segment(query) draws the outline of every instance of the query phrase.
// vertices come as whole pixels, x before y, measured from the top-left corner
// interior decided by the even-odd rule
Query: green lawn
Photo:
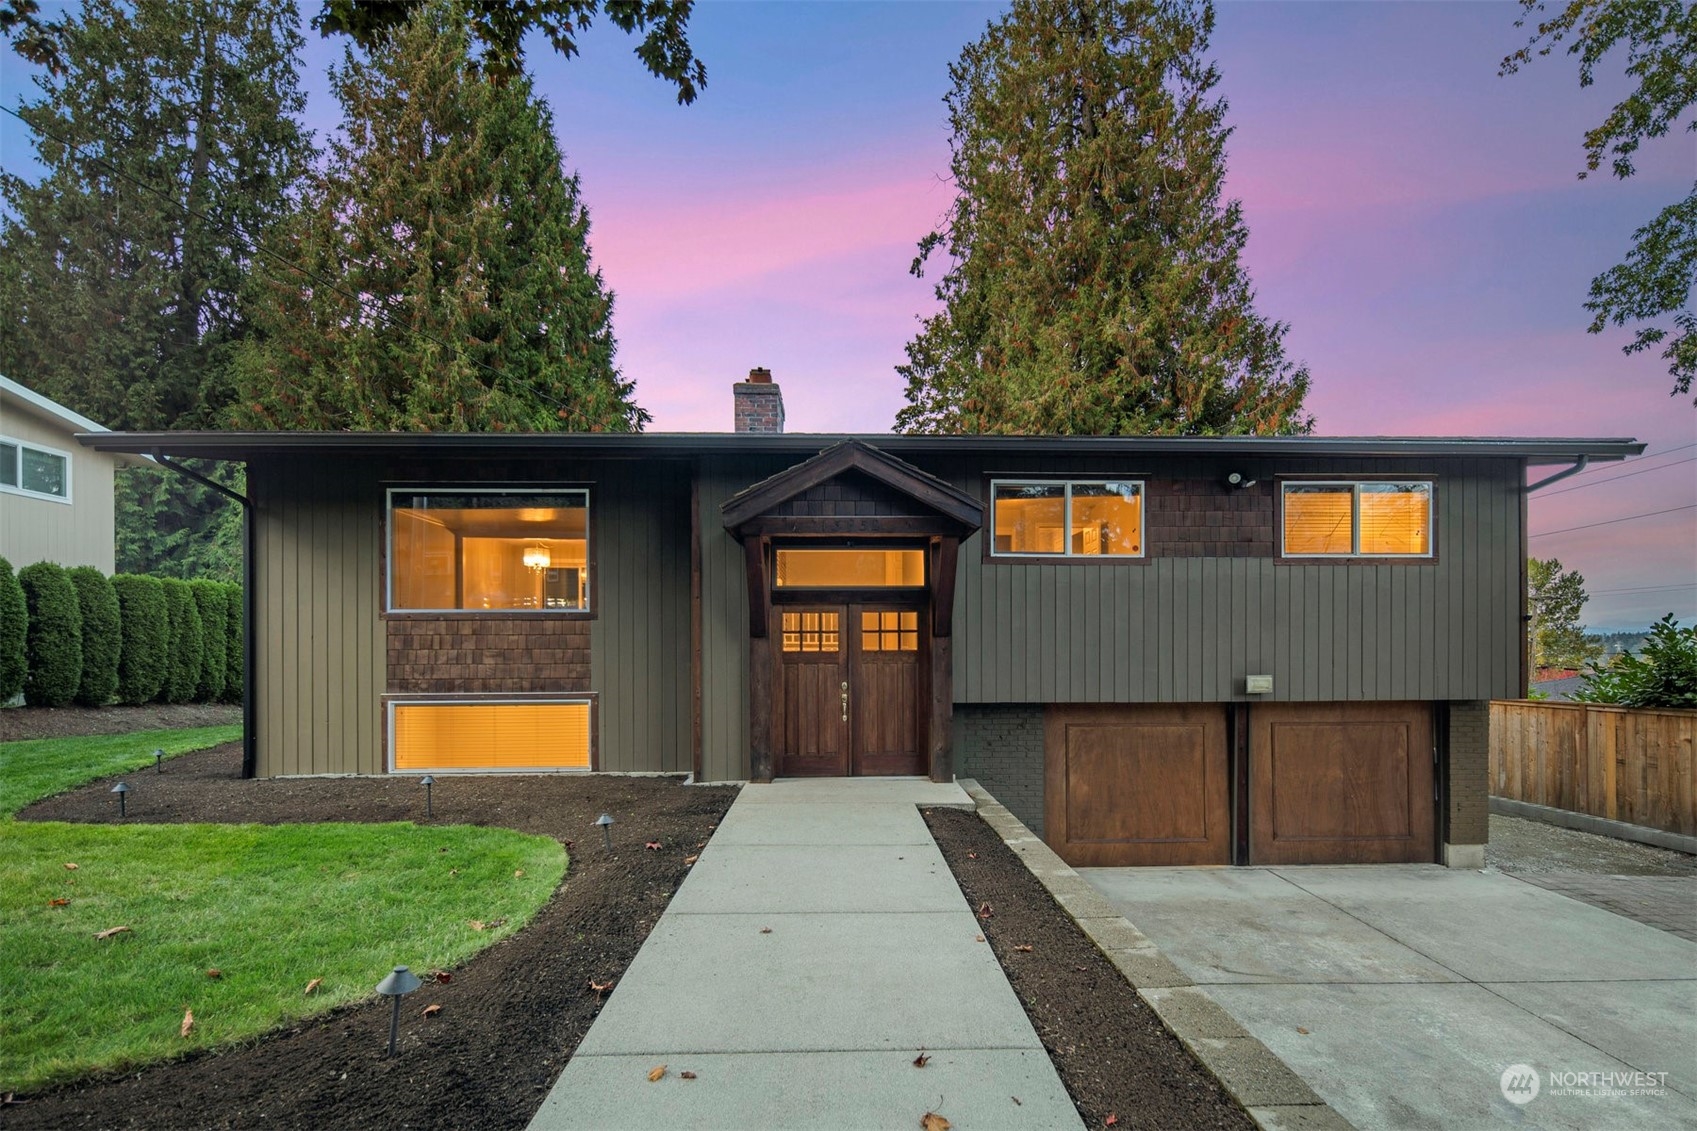
[[[163,749],[168,757],[242,739],[240,725],[185,729],[145,731],[130,734],[74,737],[0,743],[0,817],[8,816],[33,802],[106,775],[153,765],[152,750]]]
[[[525,925],[561,880],[568,860],[557,841],[500,829],[383,824],[249,825],[99,825],[17,822],[9,815],[29,802],[123,768],[150,765],[154,747],[177,753],[238,738],[237,727],[0,744],[0,1092],[20,1091],[256,1036],[291,1020],[371,995],[375,983],[398,963],[422,972],[455,964]],[[179,1035],[186,1008],[197,1022],[188,1038]],[[121,925],[130,930],[99,941],[94,934]],[[322,982],[310,997],[303,992],[314,978]],[[427,991],[407,1003],[422,1009]]]

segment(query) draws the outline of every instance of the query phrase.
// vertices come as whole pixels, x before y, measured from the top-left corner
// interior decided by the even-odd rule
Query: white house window
[[[9,438],[0,438],[0,491],[55,499],[68,502],[70,498],[70,458],[68,453]]]

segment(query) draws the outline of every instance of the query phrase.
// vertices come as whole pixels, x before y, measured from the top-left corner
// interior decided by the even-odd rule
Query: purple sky
[[[1688,189],[1697,171],[1697,139],[1689,133],[1648,146],[1634,180],[1578,179],[1583,131],[1601,119],[1623,88],[1615,65],[1596,89],[1580,91],[1571,59],[1549,57],[1518,76],[1497,78],[1497,62],[1522,42],[1511,5],[1223,3],[1213,45],[1231,107],[1230,192],[1242,199],[1251,235],[1246,256],[1264,313],[1291,323],[1287,347],[1314,375],[1309,404],[1321,434],[1632,435],[1650,445],[1638,468],[1607,465],[1532,496],[1532,551],[1583,571],[1593,596],[1585,617],[1594,626],[1638,626],[1669,610],[1690,619],[1697,602],[1697,462],[1697,411],[1675,397],[1660,359],[1621,355],[1622,335],[1588,336],[1582,304],[1590,278],[1623,255],[1633,229]],[[591,211],[593,253],[614,293],[620,364],[660,431],[729,429],[731,383],[753,365],[769,366],[783,386],[790,431],[887,431],[903,398],[894,369],[920,317],[934,309],[929,283],[906,274],[916,242],[948,208],[947,67],[1001,6],[960,3],[704,4],[697,6],[690,37],[709,70],[709,85],[694,107],[677,107],[669,87],[642,71],[622,34],[597,28],[570,63],[537,42],[530,58]],[[337,120],[321,71],[340,48],[311,37],[307,57],[312,125],[323,135]],[[1566,533],[1550,532],[1679,506],[1687,510]],[[14,103],[24,83],[8,56],[0,89]],[[10,120],[0,130],[8,169],[22,158]]]

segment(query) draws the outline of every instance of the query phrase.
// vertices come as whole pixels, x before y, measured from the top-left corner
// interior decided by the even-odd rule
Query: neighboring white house
[[[105,427],[0,375],[0,554],[16,569],[38,561],[53,561],[65,566],[91,565],[110,575],[114,568],[114,472],[118,463],[141,463],[135,457],[110,455],[91,450],[72,439],[78,433],[109,431]]]

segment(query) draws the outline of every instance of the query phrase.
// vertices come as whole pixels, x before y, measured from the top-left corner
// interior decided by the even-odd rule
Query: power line
[[[1547,497],[1595,486],[1602,485],[1622,479],[1653,472],[1697,461],[1697,456],[1691,456],[1660,465],[1587,482],[1545,493],[1542,497]]]
[[[1697,443],[1689,443],[1655,452],[1647,452],[1615,462],[1592,466],[1583,471],[1576,473],[1572,478],[1577,479],[1600,472],[1615,470],[1628,464],[1632,464],[1697,447]]]
[[[1697,509],[1697,503],[1687,505],[1606,520],[1574,527],[1542,532],[1530,535],[1530,539],[1588,529],[1600,526],[1624,522],[1687,510]]]
[[[165,201],[185,214],[220,229],[248,245],[251,253],[266,257],[288,269],[354,302],[361,311],[369,311],[391,327],[413,335],[451,352],[454,348],[440,338],[399,321],[377,302],[368,303],[365,298],[271,250],[232,223],[215,219],[168,194],[128,174],[102,157],[86,155],[83,148],[30,121],[12,107],[0,106],[1,110],[17,119],[28,128],[64,146],[87,162],[103,168],[111,175]],[[501,379],[508,375],[501,370],[468,355],[463,359]],[[566,405],[532,388],[531,393],[556,409],[565,410]]]

